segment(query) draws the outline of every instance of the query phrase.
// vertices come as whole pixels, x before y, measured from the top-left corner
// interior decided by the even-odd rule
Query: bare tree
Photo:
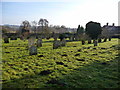
[[[47,19],[44,19],[44,26],[47,26],[47,28],[49,23]]]
[[[29,21],[26,20],[22,22],[22,25],[24,29],[29,29],[31,25],[30,25]]]
[[[50,30],[50,28],[48,26],[49,23],[47,19],[43,19],[41,18],[38,23],[38,25],[39,25],[41,26],[37,29],[41,29],[39,28],[42,27],[42,29],[41,33],[44,34],[46,35],[43,35],[47,38],[46,36],[49,36]]]
[[[35,34],[36,33],[37,27],[37,22],[36,21],[32,21],[32,32],[33,30]]]
[[[41,18],[38,23],[38,26],[39,24],[42,28],[42,32],[43,31],[44,21],[45,20]]]
[[[23,21],[19,29],[20,29],[20,34],[21,38],[25,40],[27,37],[28,36],[31,25],[30,25],[29,21],[25,20],[26,21]]]

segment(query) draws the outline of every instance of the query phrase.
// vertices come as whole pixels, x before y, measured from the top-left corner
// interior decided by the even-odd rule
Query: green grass
[[[3,60],[2,66],[2,70],[3,88],[37,88],[54,87],[75,88],[118,88],[119,81],[118,76],[118,61],[120,58],[118,54],[118,39],[112,39],[112,41],[108,41],[103,43],[99,43],[98,46],[94,47],[93,44],[89,44],[81,45],[80,41],[69,42],[68,41],[66,46],[65,47],[61,47],[57,49],[53,49],[52,44],[53,39],[47,40],[43,40],[43,47],[39,47],[38,50],[38,55],[35,55],[29,56],[29,52],[27,48],[28,45],[27,40],[25,42],[18,39],[19,40],[11,40],[10,43],[3,43],[2,50],[2,62]],[[46,71],[46,69],[49,73],[45,75],[41,75],[42,71]]]

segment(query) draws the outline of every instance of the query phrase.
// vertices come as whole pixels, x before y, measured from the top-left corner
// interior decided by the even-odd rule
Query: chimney
[[[107,27],[109,23],[106,23]]]
[[[116,25],[114,24],[113,22],[112,26]]]

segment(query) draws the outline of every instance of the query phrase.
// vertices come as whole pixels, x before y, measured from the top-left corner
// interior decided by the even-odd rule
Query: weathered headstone
[[[98,41],[94,40],[94,46],[97,46],[97,42]]]
[[[54,40],[53,45],[53,49],[57,49],[59,47],[65,46],[66,44],[66,40],[64,38],[62,41]]]
[[[42,47],[42,38],[38,38],[37,43],[37,47]]]
[[[58,35],[54,33],[53,35],[54,41],[56,41],[58,37]]]
[[[82,39],[82,45],[86,44],[85,43],[84,39],[83,41]]]
[[[34,36],[30,36],[28,40],[28,45],[29,51],[29,55],[37,55],[37,47],[35,45],[35,41],[36,37]]]
[[[70,41],[74,41],[74,37],[72,35],[69,39]]]
[[[56,40],[53,42],[53,49],[58,49],[56,48],[60,47],[60,42]]]
[[[111,41],[111,37],[109,37],[109,41]]]
[[[35,46],[31,46],[29,49],[29,55],[37,55],[37,47]]]
[[[9,43],[9,40],[8,36],[5,36],[4,39],[4,43]]]
[[[65,46],[66,44],[66,40],[64,38],[61,42],[61,46]]]
[[[91,40],[89,38],[88,40],[88,44],[91,44]]]
[[[36,37],[34,36],[30,36],[28,40],[28,45],[29,49],[30,47],[35,45],[35,41]]]

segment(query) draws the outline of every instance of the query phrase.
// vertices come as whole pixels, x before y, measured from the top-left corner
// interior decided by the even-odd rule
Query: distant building
[[[115,26],[114,22],[112,25],[108,25],[108,23],[102,27],[102,29],[104,31],[101,31],[105,33],[101,33],[104,34],[109,35],[113,37],[115,36],[119,36],[120,34],[120,26]],[[106,32],[104,32],[105,31],[106,29]]]

